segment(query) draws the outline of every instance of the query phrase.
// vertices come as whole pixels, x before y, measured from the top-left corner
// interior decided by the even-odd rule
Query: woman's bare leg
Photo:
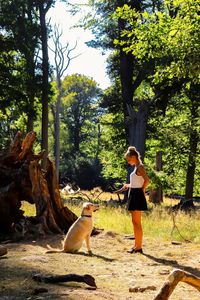
[[[137,249],[141,249],[142,247],[142,241],[143,233],[141,221],[141,211],[131,211],[132,220],[134,232],[135,240],[135,244],[134,248]]]

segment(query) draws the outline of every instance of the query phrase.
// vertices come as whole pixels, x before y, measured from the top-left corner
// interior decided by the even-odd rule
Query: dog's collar
[[[86,217],[91,218],[93,216],[89,215],[81,215],[81,217]]]

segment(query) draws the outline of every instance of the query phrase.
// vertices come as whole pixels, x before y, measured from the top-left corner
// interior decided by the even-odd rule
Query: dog
[[[98,204],[94,204],[90,202],[87,202],[83,204],[81,215],[71,226],[68,231],[63,242],[63,247],[61,250],[52,248],[48,245],[47,246],[49,250],[45,253],[62,253],[60,252],[69,253],[76,253],[82,246],[84,240],[85,240],[87,248],[89,254],[92,255],[92,252],[90,246],[90,236],[92,232],[93,228],[93,223],[92,214],[99,209],[99,205]]]

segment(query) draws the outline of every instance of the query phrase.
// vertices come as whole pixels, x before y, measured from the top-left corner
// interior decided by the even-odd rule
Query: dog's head
[[[91,214],[99,209],[99,205],[98,204],[94,204],[90,202],[85,202],[83,205],[82,213],[80,214],[85,215],[93,215]]]

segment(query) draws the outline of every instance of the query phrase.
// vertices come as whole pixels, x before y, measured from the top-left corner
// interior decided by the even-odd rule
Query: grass
[[[194,242],[200,244],[200,212],[197,213],[187,214],[183,212],[173,213],[166,209],[166,206],[156,206],[158,207],[151,208],[149,212],[144,212],[142,216],[143,231],[145,235],[153,238],[157,238],[167,240],[174,240],[181,241],[186,240]],[[128,234],[132,234],[133,230],[130,216],[128,212],[124,208],[104,207],[97,212],[95,216],[95,226],[98,228],[102,228],[105,230],[110,230],[119,233]],[[81,210],[81,206],[76,206],[73,204],[67,204],[68,208],[72,210],[75,214],[79,215]],[[173,221],[173,215],[175,221]]]
[[[172,200],[164,199],[164,204],[157,206],[149,205],[149,211],[143,213],[142,220],[144,235],[150,237],[165,240],[167,241],[172,240],[182,241],[185,240],[200,244],[200,209],[190,214],[185,213],[180,211],[175,213],[170,212],[168,208],[172,205]],[[133,230],[130,216],[124,207],[119,207],[105,206],[105,201],[104,201],[100,210],[95,213],[94,224],[95,227],[103,229],[107,231],[112,231],[123,234],[132,234]],[[80,202],[80,196],[77,203],[76,200],[72,201],[69,198],[66,202],[67,207],[72,211],[79,217],[81,210],[81,203],[89,199],[83,199]],[[25,212],[25,216],[31,216],[35,215],[35,206],[25,202],[22,204],[22,208]]]
[[[190,214],[180,211],[176,212],[172,212],[165,208],[167,207],[162,205],[163,206],[158,206],[154,208],[148,213],[143,215],[143,225],[144,231],[148,236],[156,238],[157,237],[167,240],[189,241],[194,242],[200,244],[200,238],[199,234],[200,230],[200,211],[195,213]]]

